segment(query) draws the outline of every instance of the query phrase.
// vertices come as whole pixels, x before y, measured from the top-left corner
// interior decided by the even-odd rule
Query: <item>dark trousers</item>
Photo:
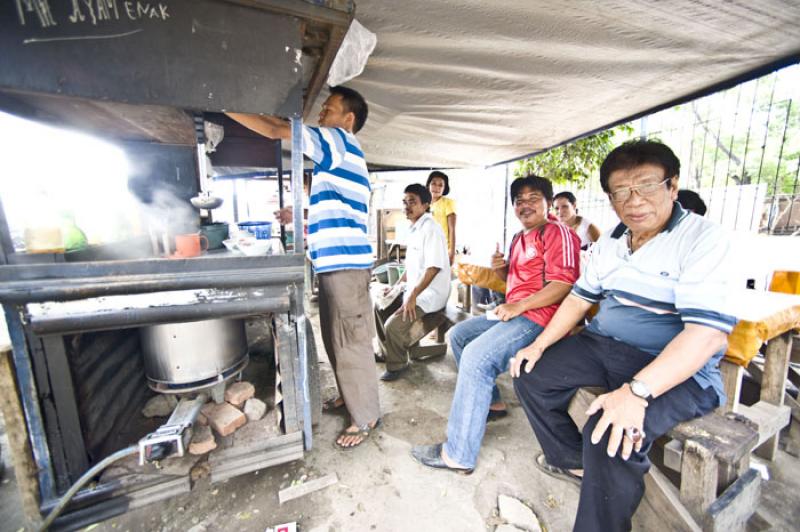
[[[647,454],[653,442],[680,422],[701,416],[718,406],[719,400],[713,388],[703,389],[691,378],[649,402],[644,419],[645,442],[640,452],[634,452],[626,462],[618,454],[610,458],[606,452],[610,428],[598,444],[591,444],[590,436],[603,411],[590,417],[581,434],[567,412],[570,401],[581,386],[604,387],[611,392],[630,380],[637,372],[654,360],[653,356],[619,341],[584,331],[560,341],[547,349],[532,371],[514,380],[514,387],[549,464],[566,469],[585,469],[574,530],[611,532],[631,529],[631,518],[639,504],[644,491],[644,476],[651,466]]]

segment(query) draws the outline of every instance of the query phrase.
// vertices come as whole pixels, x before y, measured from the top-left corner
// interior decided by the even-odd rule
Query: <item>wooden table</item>
[[[763,292],[752,290],[740,290],[729,294],[729,312],[740,319],[729,338],[729,346],[721,368],[728,398],[725,409],[744,415],[758,426],[759,436],[756,454],[768,460],[773,460],[777,451],[779,431],[790,424],[793,413],[800,421],[800,404],[785,393],[785,386],[790,369],[793,332],[800,327],[800,296],[773,292]],[[745,367],[761,385],[760,400],[751,407],[740,404],[742,372]],[[752,362],[765,342],[767,346],[762,369],[758,363]]]

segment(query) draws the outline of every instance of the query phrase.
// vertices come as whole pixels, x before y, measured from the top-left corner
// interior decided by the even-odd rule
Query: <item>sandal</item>
[[[543,472],[552,477],[568,481],[580,487],[582,482],[582,477],[574,474],[567,469],[563,469],[552,465],[547,462],[544,453],[541,453],[536,456],[535,462],[536,466]]]
[[[504,418],[508,415],[508,409],[498,410],[492,410],[490,409],[487,416],[487,422],[492,422]]]
[[[343,400],[339,397],[337,398],[330,399],[322,403],[322,408],[323,412],[328,413],[333,413],[344,408],[345,404]],[[337,401],[342,400],[342,402],[337,405]]]
[[[334,442],[339,449],[344,450],[350,450],[359,446],[368,440],[372,433],[374,431],[380,427],[381,423],[380,417],[371,428],[369,423],[355,429],[346,428],[342,431]],[[360,436],[361,439],[358,442],[351,445],[342,445],[338,440],[344,436]]]

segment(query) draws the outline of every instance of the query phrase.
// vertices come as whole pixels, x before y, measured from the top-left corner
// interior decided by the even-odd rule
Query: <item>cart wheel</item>
[[[311,405],[311,411],[312,425],[317,426],[321,417],[322,409],[320,379],[318,357],[313,327],[310,320],[306,316],[306,341],[308,356],[309,390]]]

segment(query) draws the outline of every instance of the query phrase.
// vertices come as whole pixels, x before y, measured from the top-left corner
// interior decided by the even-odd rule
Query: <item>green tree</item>
[[[633,127],[628,124],[624,124],[578,140],[574,142],[545,151],[534,156],[517,162],[514,172],[515,176],[522,176],[533,174],[548,178],[556,184],[564,184],[568,182],[583,183],[596,174],[606,155],[618,144],[623,140],[627,140],[633,132]]]

